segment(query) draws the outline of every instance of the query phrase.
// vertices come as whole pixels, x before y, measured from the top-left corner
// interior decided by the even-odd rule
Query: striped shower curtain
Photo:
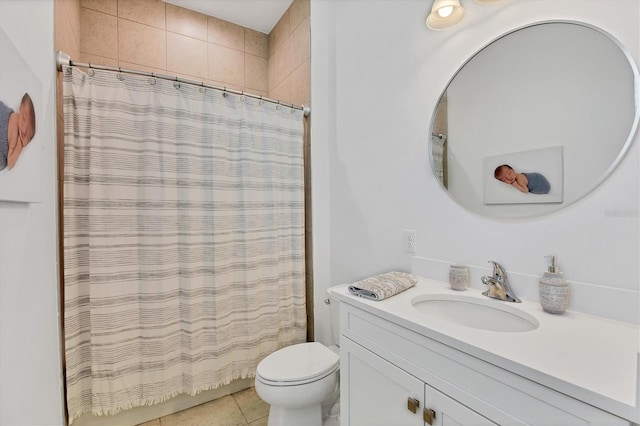
[[[64,111],[64,318],[67,400],[70,421],[85,413],[107,416],[128,408],[159,403],[182,393],[194,395],[241,378],[253,377],[258,361],[276,349],[306,340],[304,248],[303,122],[301,111],[251,98],[178,82],[107,71],[63,68]]]

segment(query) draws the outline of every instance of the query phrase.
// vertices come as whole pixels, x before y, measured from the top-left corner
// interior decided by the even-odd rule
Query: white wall
[[[423,1],[342,1],[311,1],[312,79],[312,161],[316,332],[318,341],[329,342],[327,309],[322,302],[326,287],[392,269],[410,270],[412,259],[403,249],[403,229],[417,230],[417,256],[489,269],[487,260],[500,261],[514,277],[532,277],[526,280],[512,282],[517,292],[535,298],[535,278],[545,271],[545,255],[556,254],[575,295],[572,308],[640,324],[639,311],[639,149],[637,139],[623,163],[596,191],[569,207],[538,219],[502,220],[484,218],[459,207],[444,193],[433,175],[428,158],[429,125],[437,100],[452,75],[473,53],[498,36],[528,23],[561,19],[580,21],[599,27],[617,38],[630,52],[637,64],[640,54],[640,3],[636,0],[611,1],[605,0],[569,0],[501,1],[485,4],[465,0],[466,19],[449,31],[433,32],[423,24],[432,3]],[[481,283],[474,281],[472,286],[480,288]]]
[[[39,174],[33,178],[42,180],[41,202],[23,203],[0,201],[0,425],[64,425],[58,306],[56,194],[55,103],[55,72],[53,34],[54,1],[36,0],[9,1],[3,0],[0,4],[0,25],[40,81],[42,88],[37,127],[38,143],[43,159]],[[0,69],[0,79],[7,75]]]

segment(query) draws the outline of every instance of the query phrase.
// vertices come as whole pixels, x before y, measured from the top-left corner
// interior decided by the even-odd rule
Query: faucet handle
[[[494,277],[498,277],[502,280],[506,275],[506,274],[504,270],[500,264],[492,260],[487,261],[493,264],[493,273]]]

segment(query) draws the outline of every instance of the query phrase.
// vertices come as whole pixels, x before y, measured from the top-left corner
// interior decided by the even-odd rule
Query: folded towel
[[[376,301],[382,300],[404,291],[412,287],[416,284],[418,279],[416,275],[403,272],[394,271],[369,277],[351,284],[348,288],[351,294]]]

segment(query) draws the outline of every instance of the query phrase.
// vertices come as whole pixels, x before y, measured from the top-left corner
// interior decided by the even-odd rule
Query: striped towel
[[[377,301],[383,300],[408,289],[414,286],[417,282],[418,278],[416,275],[403,272],[394,271],[369,277],[349,285],[348,289],[351,294],[365,298]]]

